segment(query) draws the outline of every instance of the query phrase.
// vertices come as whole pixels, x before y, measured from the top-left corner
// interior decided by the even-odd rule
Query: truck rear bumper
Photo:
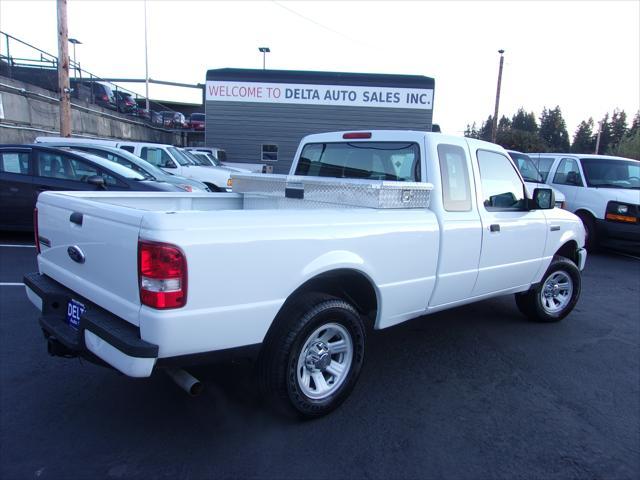
[[[81,356],[93,361],[97,359],[131,377],[147,377],[151,375],[158,356],[158,346],[142,340],[138,328],[78,295],[47,276],[37,273],[31,273],[24,276],[27,295],[32,302],[42,312],[39,321],[49,346],[50,354],[64,356]],[[66,322],[67,305],[72,298],[87,307],[80,319],[78,329],[71,326]]]

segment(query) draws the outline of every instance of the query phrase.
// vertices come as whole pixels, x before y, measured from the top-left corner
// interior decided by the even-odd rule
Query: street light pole
[[[266,47],[259,47],[259,51],[263,54],[263,70],[267,69],[266,68],[266,53],[270,53],[270,48]]]
[[[148,62],[148,53],[147,30],[147,4],[146,0],[144,0],[144,30],[145,52],[145,89],[146,105],[146,109],[150,117],[149,89],[149,85]]]
[[[69,38],[67,41],[73,45],[73,58],[74,72],[74,76],[77,77],[78,75],[78,65],[76,61],[76,45],[78,44],[82,44],[82,42],[77,39],[73,38]]]
[[[493,121],[492,136],[492,142],[494,143],[496,142],[497,134],[498,117],[500,94],[501,86],[501,82],[503,67],[504,57],[503,55],[505,50],[501,49],[498,52],[500,55],[499,72],[497,85],[497,89]]]

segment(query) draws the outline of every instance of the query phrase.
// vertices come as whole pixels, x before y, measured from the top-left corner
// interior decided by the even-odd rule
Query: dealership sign
[[[339,106],[374,107],[421,109],[431,110],[433,106],[433,89],[423,89],[367,86],[325,85],[269,83],[216,81],[206,81],[206,101],[241,102],[295,104]]]

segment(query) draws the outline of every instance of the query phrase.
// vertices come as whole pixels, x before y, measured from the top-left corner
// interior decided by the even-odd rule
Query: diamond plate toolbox
[[[376,180],[350,179],[323,177],[298,176],[275,174],[233,174],[233,192],[267,197],[286,198],[291,204],[294,199],[300,202],[309,202],[333,205],[387,209],[428,208],[433,185],[429,183]]]

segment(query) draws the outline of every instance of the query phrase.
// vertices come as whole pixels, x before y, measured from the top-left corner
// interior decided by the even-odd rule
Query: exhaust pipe
[[[177,368],[167,368],[166,372],[173,381],[181,388],[191,396],[197,396],[202,392],[203,386],[201,382],[183,369]]]

